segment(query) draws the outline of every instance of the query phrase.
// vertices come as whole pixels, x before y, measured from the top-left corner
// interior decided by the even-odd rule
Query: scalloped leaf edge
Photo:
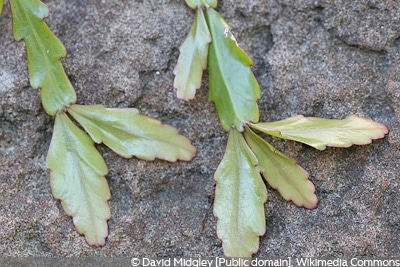
[[[272,122],[248,123],[249,126],[254,129],[276,137],[299,142],[306,144],[320,150],[324,150],[327,146],[334,147],[349,147],[353,145],[364,145],[369,144],[374,140],[383,138],[388,132],[388,128],[383,124],[370,119],[352,115],[342,120],[336,119],[327,119],[315,117],[306,117],[302,115],[298,115],[283,120]]]
[[[289,158],[259,136],[247,126],[244,133],[245,138],[249,146],[258,159],[258,165],[259,170],[266,181],[270,186],[278,191],[285,200],[291,201],[296,205],[300,207],[302,206],[308,209],[313,209],[317,207],[318,203],[318,199],[315,193],[315,186],[309,179],[309,173],[297,164],[295,160]]]
[[[108,172],[107,167],[102,156],[95,147],[92,139],[72,122],[64,112],[56,115],[53,134],[47,157],[46,164],[50,171],[50,182],[52,191],[54,198],[60,200],[66,214],[72,217],[77,231],[84,236],[88,244],[96,247],[103,246],[108,235],[108,226],[107,222],[111,216],[111,212],[108,202],[111,197],[110,191],[105,176]]]
[[[211,35],[202,9],[198,7],[195,17],[195,19],[188,35],[179,49],[180,53],[178,60],[173,72],[175,76],[174,82],[174,86],[177,90],[177,97],[180,99],[189,100],[195,97],[196,90],[200,88],[203,72],[207,67],[207,61],[209,45],[211,41]]]
[[[249,257],[258,251],[259,245],[259,236],[265,235],[266,227],[264,205],[267,199],[267,190],[258,169],[256,167],[258,162],[256,157],[246,142],[242,134],[235,129],[232,129],[229,134],[228,141],[225,153],[214,175],[216,183],[214,205],[214,214],[217,218],[217,232],[219,239],[221,239],[225,256],[230,257]]]
[[[188,161],[192,160],[196,153],[196,149],[191,143],[189,139],[179,134],[177,129],[171,126],[163,124],[159,121],[139,113],[137,109],[129,109],[107,108],[101,105],[94,105],[90,106],[74,104],[67,109],[70,115],[80,124],[96,143],[103,143],[118,154],[126,158],[135,157],[146,160],[153,160],[156,158],[172,162],[179,160]]]

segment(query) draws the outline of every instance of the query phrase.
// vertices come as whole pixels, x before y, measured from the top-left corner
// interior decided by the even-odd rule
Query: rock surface
[[[81,104],[102,104],[108,107],[136,107],[144,114],[179,128],[180,133],[190,138],[199,151],[192,162],[167,163],[159,160],[148,162],[135,159],[123,159],[102,145],[98,146],[109,168],[108,180],[112,194],[110,203],[112,215],[109,225],[110,234],[104,247],[92,249],[75,230],[70,217],[66,216],[59,202],[52,198],[45,161],[54,122],[42,109],[38,91],[31,88],[28,81],[24,44],[13,41],[10,9],[7,0],[0,21],[0,134],[0,256],[93,256],[97,257],[126,256],[223,256],[221,244],[216,235],[216,221],[212,213],[214,186],[213,175],[224,153],[227,137],[219,123],[215,108],[207,99],[206,78],[194,101],[185,102],[177,99],[173,84],[173,69],[178,57],[178,49],[190,28],[194,15],[183,0],[118,1],[114,0],[47,0],[51,15],[45,21],[65,45],[68,55],[63,61],[66,72],[74,86]],[[269,198],[266,204],[267,232],[260,240],[259,257],[276,256],[315,257],[400,256],[400,37],[400,2],[395,0],[381,1],[369,0],[258,0],[250,1],[226,0],[219,3],[218,9],[231,26],[239,44],[255,61],[254,70],[264,94],[259,102],[262,121],[278,120],[299,114],[329,118],[343,118],[351,114],[372,118],[387,125],[391,132],[382,140],[375,141],[370,145],[342,149],[330,148],[321,152],[301,144],[269,138],[270,142],[309,171],[311,180],[315,183],[320,203],[316,210],[305,210],[283,200],[277,192],[268,187]]]

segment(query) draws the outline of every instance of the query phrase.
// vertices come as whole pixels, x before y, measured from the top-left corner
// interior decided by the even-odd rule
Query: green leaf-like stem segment
[[[204,7],[206,8],[211,7],[215,8],[217,5],[218,1],[216,0],[186,0],[187,5],[194,9],[197,8]]]
[[[186,39],[180,48],[180,55],[176,66],[174,70],[175,77],[174,82],[174,87],[177,88],[177,97],[186,100],[193,99],[195,95],[196,89],[200,88],[203,71],[207,66],[207,60],[209,43],[211,42],[211,38],[202,8],[198,8],[197,11],[194,23]]]
[[[301,142],[323,151],[327,146],[340,147],[349,147],[354,144],[358,145],[362,145],[371,143],[373,139],[383,138],[388,132],[387,126],[369,119],[356,116],[350,116],[342,120],[311,117],[306,117],[299,115],[283,120],[274,122],[254,123],[249,123],[249,127],[280,138]]]
[[[246,141],[258,160],[258,167],[263,176],[273,189],[277,189],[284,199],[291,201],[298,206],[303,206],[310,209],[316,208],[318,200],[315,194],[315,187],[308,179],[308,173],[293,160],[287,157],[276,149],[270,144],[257,135],[251,130],[251,129],[246,128],[244,133]]]
[[[53,194],[56,199],[60,199],[65,212],[72,217],[75,225],[78,232],[84,235],[89,244],[95,246],[103,246],[108,233],[107,221],[110,217],[110,209],[107,202],[110,198],[110,191],[106,180],[104,177],[107,173],[107,167],[102,157],[95,147],[92,139],[72,122],[65,113],[59,113],[56,117],[53,135],[50,146],[47,158],[47,165],[51,172],[50,181]]]
[[[43,20],[48,14],[48,10],[46,6],[38,0],[10,0],[13,20],[13,28],[14,36],[17,41],[24,39],[26,45],[28,64],[28,69],[32,88],[41,88],[40,92],[42,104],[46,112],[50,115],[54,115],[59,111],[64,109],[69,105],[76,102],[76,95],[59,59],[66,56],[66,51],[63,45],[51,31]]]
[[[4,3],[4,0],[0,0],[0,15],[1,15]]]
[[[257,122],[259,118],[259,112],[257,104],[257,100],[261,97],[261,93],[259,85],[250,67],[254,63],[244,51],[240,49],[227,24],[217,11],[211,8],[206,10],[206,18],[212,38],[212,42],[209,48],[208,64],[209,82],[209,100],[215,103],[220,119],[222,125],[227,132],[233,126],[241,133],[244,129],[244,124],[249,121],[252,122]]]
[[[233,128],[230,132],[226,152],[214,176],[216,183],[214,209],[214,214],[218,218],[217,229],[218,237],[222,240],[224,252],[227,257],[249,257],[258,250],[259,242],[259,237],[265,233],[266,227],[264,209],[264,204],[267,198],[267,193],[266,188],[256,167],[258,163],[257,159],[245,141],[242,134]]]
[[[173,127],[161,124],[161,122],[141,114],[135,109],[113,109],[105,108],[100,105],[89,106],[77,105],[71,105],[68,111],[75,120],[79,122],[96,143],[103,143],[122,156],[129,158],[135,156],[141,159],[150,160],[157,158],[173,162],[177,160],[191,160],[194,156],[196,148],[191,145],[190,140],[183,136],[178,134],[177,130]]]

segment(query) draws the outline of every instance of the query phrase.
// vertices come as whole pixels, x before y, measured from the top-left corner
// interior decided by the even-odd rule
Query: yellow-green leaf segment
[[[211,7],[215,8],[217,5],[217,0],[186,0],[187,5],[191,7],[191,8],[204,7]]]
[[[209,99],[215,103],[220,119],[221,123],[225,130],[229,130],[232,126],[242,133],[244,124],[248,121],[255,122],[259,121],[259,112],[257,104],[257,100],[261,97],[261,92],[257,81],[250,67],[254,63],[248,56],[238,45],[231,32],[229,27],[223,18],[214,9],[210,8],[206,12],[206,18],[211,32],[212,40],[210,45],[208,58],[209,86]]]
[[[24,40],[26,45],[28,65],[31,86],[34,88],[40,88],[40,92],[42,104],[46,112],[50,115],[54,115],[59,111],[63,110],[71,104],[76,102],[76,94],[62,66],[60,59],[66,56],[66,50],[62,44],[50,30],[43,20],[48,14],[48,8],[38,0],[10,0],[13,20],[13,27],[14,37],[17,41]]]
[[[204,14],[203,9],[199,8],[196,13],[195,19],[188,36],[180,48],[180,56],[174,71],[175,76],[174,87],[177,88],[177,95],[179,99],[189,100],[194,98],[197,89],[200,88],[203,70],[207,68],[207,59],[209,44],[211,41],[211,37]]]
[[[261,93],[259,85],[251,69],[253,62],[249,56],[239,47],[231,31],[229,26],[219,13],[212,8],[217,6],[217,1],[201,1],[186,1],[189,6],[197,9],[195,21],[184,43],[180,48],[180,54],[177,65],[174,70],[175,77],[174,86],[177,90],[177,97],[186,100],[194,98],[196,89],[200,87],[202,74],[203,70],[208,66],[209,79],[209,100],[215,103],[221,123],[224,129],[228,131],[233,127],[242,133],[246,122],[258,122],[259,118],[259,112],[257,104],[257,100],[261,97]]]
[[[60,199],[63,207],[65,211],[68,215],[73,217],[74,223],[79,233],[84,234],[88,243],[95,246],[99,246],[104,245],[108,232],[107,221],[111,215],[108,204],[111,194],[106,180],[104,177],[108,172],[107,167],[101,155],[95,147],[92,139],[72,122],[64,112],[56,116],[54,131],[47,158],[47,165],[51,171],[51,185],[53,194],[56,199]]]
[[[215,174],[216,187],[215,191],[214,212],[215,216],[218,217],[217,228],[218,237],[223,241],[224,254],[228,257],[249,257],[258,250],[259,242],[258,236],[265,234],[265,225],[264,204],[267,198],[267,191],[258,170],[254,167],[258,164],[258,160],[245,141],[241,133],[235,130],[230,131],[227,147],[225,154]]]
[[[17,41],[24,40],[26,45],[29,75],[31,86],[40,90],[42,105],[47,113],[55,117],[54,131],[47,159],[47,166],[51,171],[50,180],[53,195],[56,199],[60,199],[63,207],[67,214],[73,217],[74,223],[78,232],[84,235],[89,244],[95,246],[103,246],[108,233],[107,221],[110,217],[110,209],[108,204],[111,194],[106,180],[107,168],[102,157],[94,145],[94,141],[98,143],[103,143],[122,156],[127,157],[135,156],[142,159],[151,160],[158,158],[173,162],[179,160],[189,161],[193,158],[196,151],[188,139],[178,134],[177,129],[138,113],[137,109],[107,109],[100,105],[92,106],[77,105],[75,92],[63,68],[60,59],[66,56],[66,50],[62,44],[49,29],[43,19],[49,14],[46,6],[38,0],[9,0],[12,12],[14,37]],[[72,122],[69,115],[82,125],[87,134]]]
[[[186,0],[188,5],[197,10],[195,21],[187,38],[181,47],[177,66],[174,70],[175,78],[174,86],[177,90],[178,97],[185,100],[194,98],[196,89],[200,87],[202,74],[206,59],[208,70],[209,100],[215,103],[221,124],[225,130],[230,131],[226,152],[214,176],[216,183],[214,214],[218,218],[217,229],[218,236],[221,240],[225,255],[229,257],[249,257],[258,250],[259,237],[265,233],[264,203],[267,195],[261,176],[287,200],[309,209],[315,208],[318,202],[314,186],[308,178],[308,173],[293,160],[287,157],[259,136],[255,131],[260,131],[281,138],[302,142],[321,150],[327,146],[346,147],[356,144],[368,144],[374,139],[381,138],[388,132],[385,126],[368,119],[351,116],[343,120],[331,120],[298,116],[276,122],[258,123],[259,115],[257,101],[261,96],[260,87],[251,69],[253,62],[244,51],[240,49],[228,25],[219,13],[213,9],[217,6],[217,1],[197,0]],[[202,18],[204,12],[206,25]]]

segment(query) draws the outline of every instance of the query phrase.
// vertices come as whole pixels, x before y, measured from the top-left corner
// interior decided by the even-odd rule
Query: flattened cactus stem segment
[[[62,205],[66,213],[73,218],[74,223],[78,232],[85,235],[86,240],[90,245],[97,246],[103,246],[108,233],[107,221],[110,217],[110,210],[108,202],[111,196],[109,188],[105,176],[108,171],[105,163],[102,157],[96,148],[91,138],[71,121],[65,113],[61,113],[56,115],[53,135],[47,158],[47,165],[51,172],[50,181],[54,197],[61,200]]]
[[[324,150],[327,146],[336,147],[349,147],[353,145],[361,145],[370,144],[375,139],[383,138],[388,132],[387,126],[369,119],[359,117],[353,115],[341,120],[335,119],[328,119],[313,117],[306,117],[299,115],[284,120],[272,122],[251,123],[248,125],[252,128],[271,135],[277,137],[304,143],[320,150]]]
[[[244,125],[247,121],[258,122],[259,118],[259,112],[257,104],[257,100],[261,97],[261,93],[259,85],[250,67],[254,63],[249,57],[237,44],[235,39],[232,34],[228,25],[218,12],[211,8],[206,10],[206,18],[211,33],[212,41],[209,48],[208,64],[209,82],[209,100],[215,103],[223,128],[228,131],[234,126],[241,133],[244,129]]]
[[[135,156],[141,159],[150,160],[157,158],[173,162],[180,160],[184,160],[189,161],[195,156],[196,149],[187,138],[178,134],[177,129],[171,126],[164,125],[159,121],[140,114],[137,109],[126,109],[106,108],[100,105],[89,106],[83,105],[71,105],[68,111],[75,120],[78,121],[96,143],[103,143],[122,156],[128,158]]]
[[[40,90],[41,101],[45,111],[50,115],[55,116],[55,124],[46,164],[51,171],[50,180],[53,195],[56,199],[60,199],[65,212],[72,217],[78,232],[84,235],[88,244],[94,246],[103,246],[108,233],[107,221],[111,215],[108,204],[111,194],[106,180],[107,168],[103,158],[94,145],[94,140],[98,143],[102,142],[121,155],[127,157],[136,156],[143,159],[150,160],[158,158],[170,161],[184,160],[189,161],[194,157],[196,149],[187,138],[179,134],[177,129],[140,114],[134,109],[107,109],[102,106],[88,106],[76,105],[76,94],[64,70],[61,59],[66,56],[66,49],[60,41],[50,30],[43,19],[48,15],[48,7],[38,0],[9,0],[13,18],[13,32],[16,41],[24,40],[26,46],[29,78],[31,86]],[[84,129],[79,128],[70,118],[70,114]],[[4,0],[0,0],[0,9]],[[203,15],[203,24],[206,24]]]
[[[211,41],[211,37],[204,15],[202,8],[198,8],[196,14],[195,20],[189,33],[183,44],[180,46],[180,55],[176,66],[174,70],[175,79],[174,80],[174,86],[177,90],[177,95],[179,99],[189,100],[194,98],[197,89],[200,88],[203,71],[207,66],[207,60],[209,44]]]
[[[291,201],[298,206],[303,206],[309,209],[316,208],[318,201],[317,197],[315,194],[315,187],[308,179],[308,173],[293,160],[287,157],[276,149],[270,144],[257,135],[251,130],[251,129],[246,128],[244,135],[249,146],[258,159],[258,167],[264,178],[270,185],[273,188],[278,190],[284,199]]]
[[[60,59],[66,56],[66,51],[63,45],[60,41],[49,29],[43,19],[48,15],[48,9],[44,4],[37,0],[10,0],[13,22],[13,28],[14,36],[17,41],[24,40],[26,45],[28,64],[28,69],[31,86],[34,88],[40,88],[42,105],[47,113],[53,116],[59,111],[64,109],[71,104],[76,102],[76,94],[67,76],[61,63]]]
[[[267,191],[257,168],[258,160],[244,139],[243,134],[232,128],[229,134],[228,142],[225,154],[214,176],[216,182],[216,186],[214,208],[214,214],[218,218],[217,227],[218,237],[222,240],[223,244],[224,252],[227,257],[249,257],[258,250],[259,242],[259,236],[264,235],[266,228],[264,209],[264,204],[267,199]]]
[[[207,7],[205,8],[211,7],[215,8],[217,5],[218,0],[186,0],[187,5],[190,7],[194,9],[196,8]]]

